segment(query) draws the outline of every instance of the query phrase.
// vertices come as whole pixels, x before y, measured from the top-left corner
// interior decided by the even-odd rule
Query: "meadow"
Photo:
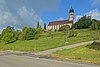
[[[72,49],[62,50],[63,51],[58,51],[50,55],[52,57],[58,58],[64,60],[70,60],[80,62],[80,61],[83,62],[87,62],[91,63],[100,64],[100,50],[94,50],[96,49],[86,47],[91,45],[90,44],[88,45],[80,46]],[[97,47],[96,45],[95,48],[99,48],[100,49],[100,43]],[[93,46],[92,45],[92,47],[93,47]]]
[[[57,48],[58,47],[70,45],[82,42],[90,41],[95,40],[99,40],[100,38],[100,30],[95,30],[83,29],[77,30],[79,29],[75,30],[75,32],[77,36],[73,37],[68,37],[66,36],[68,36],[67,32],[66,35],[62,32],[52,32],[52,37],[49,36],[50,34],[46,32],[41,34],[40,35],[39,39],[35,40],[36,39],[32,40],[19,40],[13,43],[7,44],[3,44],[5,43],[0,42],[0,51],[8,50],[21,51],[27,51],[36,52],[50,49]],[[64,44],[64,38],[66,37],[67,37],[67,44]]]

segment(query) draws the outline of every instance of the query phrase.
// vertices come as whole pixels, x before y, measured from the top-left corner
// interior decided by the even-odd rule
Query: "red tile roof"
[[[74,23],[72,21],[66,20],[59,20],[61,21],[57,21],[49,22],[48,26],[57,25],[67,24]]]

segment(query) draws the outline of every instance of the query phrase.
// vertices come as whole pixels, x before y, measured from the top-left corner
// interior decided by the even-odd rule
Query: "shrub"
[[[37,35],[35,35],[34,39],[36,40],[40,37],[37,33]]]
[[[4,43],[6,44],[11,43],[15,41],[16,41],[15,34],[14,33],[14,29],[12,27],[8,26],[7,28],[2,31],[2,41],[6,42]]]
[[[97,30],[98,28],[97,22],[93,22],[90,27],[91,30]]]
[[[89,48],[91,49],[100,50],[100,41],[95,41],[90,45],[85,46]]]
[[[73,29],[69,31],[68,36],[69,37],[75,37],[76,35],[76,34]]]
[[[15,32],[15,36],[16,40],[19,40],[21,36],[19,36],[23,33],[19,30],[16,30]]]
[[[42,28],[37,28],[36,31],[37,34],[41,34],[43,32]]]
[[[77,21],[74,25],[74,28],[79,29],[90,28],[91,22],[92,24],[91,18],[87,16],[83,16],[82,18]]]
[[[23,27],[22,32],[22,36],[23,40],[29,40],[34,39],[34,38],[36,34],[36,30],[34,28],[28,27]]]
[[[67,31],[67,33],[70,28],[70,26],[68,25],[64,25],[66,26],[62,26],[59,30],[60,31]]]
[[[54,38],[52,31],[53,30],[49,30],[48,33],[48,37]]]

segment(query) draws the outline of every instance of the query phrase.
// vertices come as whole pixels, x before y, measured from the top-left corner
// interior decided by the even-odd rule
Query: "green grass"
[[[87,47],[87,45],[81,46],[80,47],[77,47],[72,49],[62,50],[62,51],[57,51],[57,52],[55,52],[54,54],[51,55],[52,57],[56,57],[64,60],[74,60],[75,61],[91,62],[91,63],[97,63],[97,64],[100,64],[100,50],[99,51],[94,49],[91,49]],[[99,44],[100,45],[100,44]],[[100,46],[99,47],[100,47]]]
[[[41,38],[37,40],[21,41],[18,41],[14,43],[9,44],[1,46],[0,49],[1,50],[11,50],[24,51],[35,51],[33,52],[41,51],[49,49],[58,47],[63,46],[62,44],[63,40],[59,38],[52,38],[54,39],[48,38]],[[57,40],[59,41],[56,41]]]
[[[0,50],[10,50],[25,51],[30,51],[34,52],[41,51],[54,48],[62,46],[70,45],[73,44],[83,42],[94,40],[99,40],[100,38],[100,30],[94,30],[94,31],[87,29],[81,29],[79,30],[75,30],[75,31],[77,35],[78,36],[74,37],[67,38],[68,43],[69,42],[68,44],[64,45],[64,37],[66,36],[67,37],[67,35],[65,35],[61,32],[56,32],[52,33],[53,37],[53,39],[50,37],[47,36],[50,34],[46,33],[40,34],[40,36],[38,40],[34,40],[22,41],[17,41],[13,43],[5,45],[1,43],[0,44]]]

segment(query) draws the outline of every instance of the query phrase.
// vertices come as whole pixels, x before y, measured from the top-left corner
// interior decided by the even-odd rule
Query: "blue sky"
[[[69,10],[72,5],[75,11],[75,21],[77,21],[77,17],[78,18],[84,15],[88,15],[93,16],[91,17],[99,20],[100,20],[100,0],[0,0],[0,29],[5,28],[3,27],[9,26],[9,25],[14,27],[16,28],[20,28],[24,26],[35,27],[38,21],[40,21],[41,25],[43,25],[43,23],[49,24],[47,23],[49,22],[59,20],[68,19],[69,15]]]

